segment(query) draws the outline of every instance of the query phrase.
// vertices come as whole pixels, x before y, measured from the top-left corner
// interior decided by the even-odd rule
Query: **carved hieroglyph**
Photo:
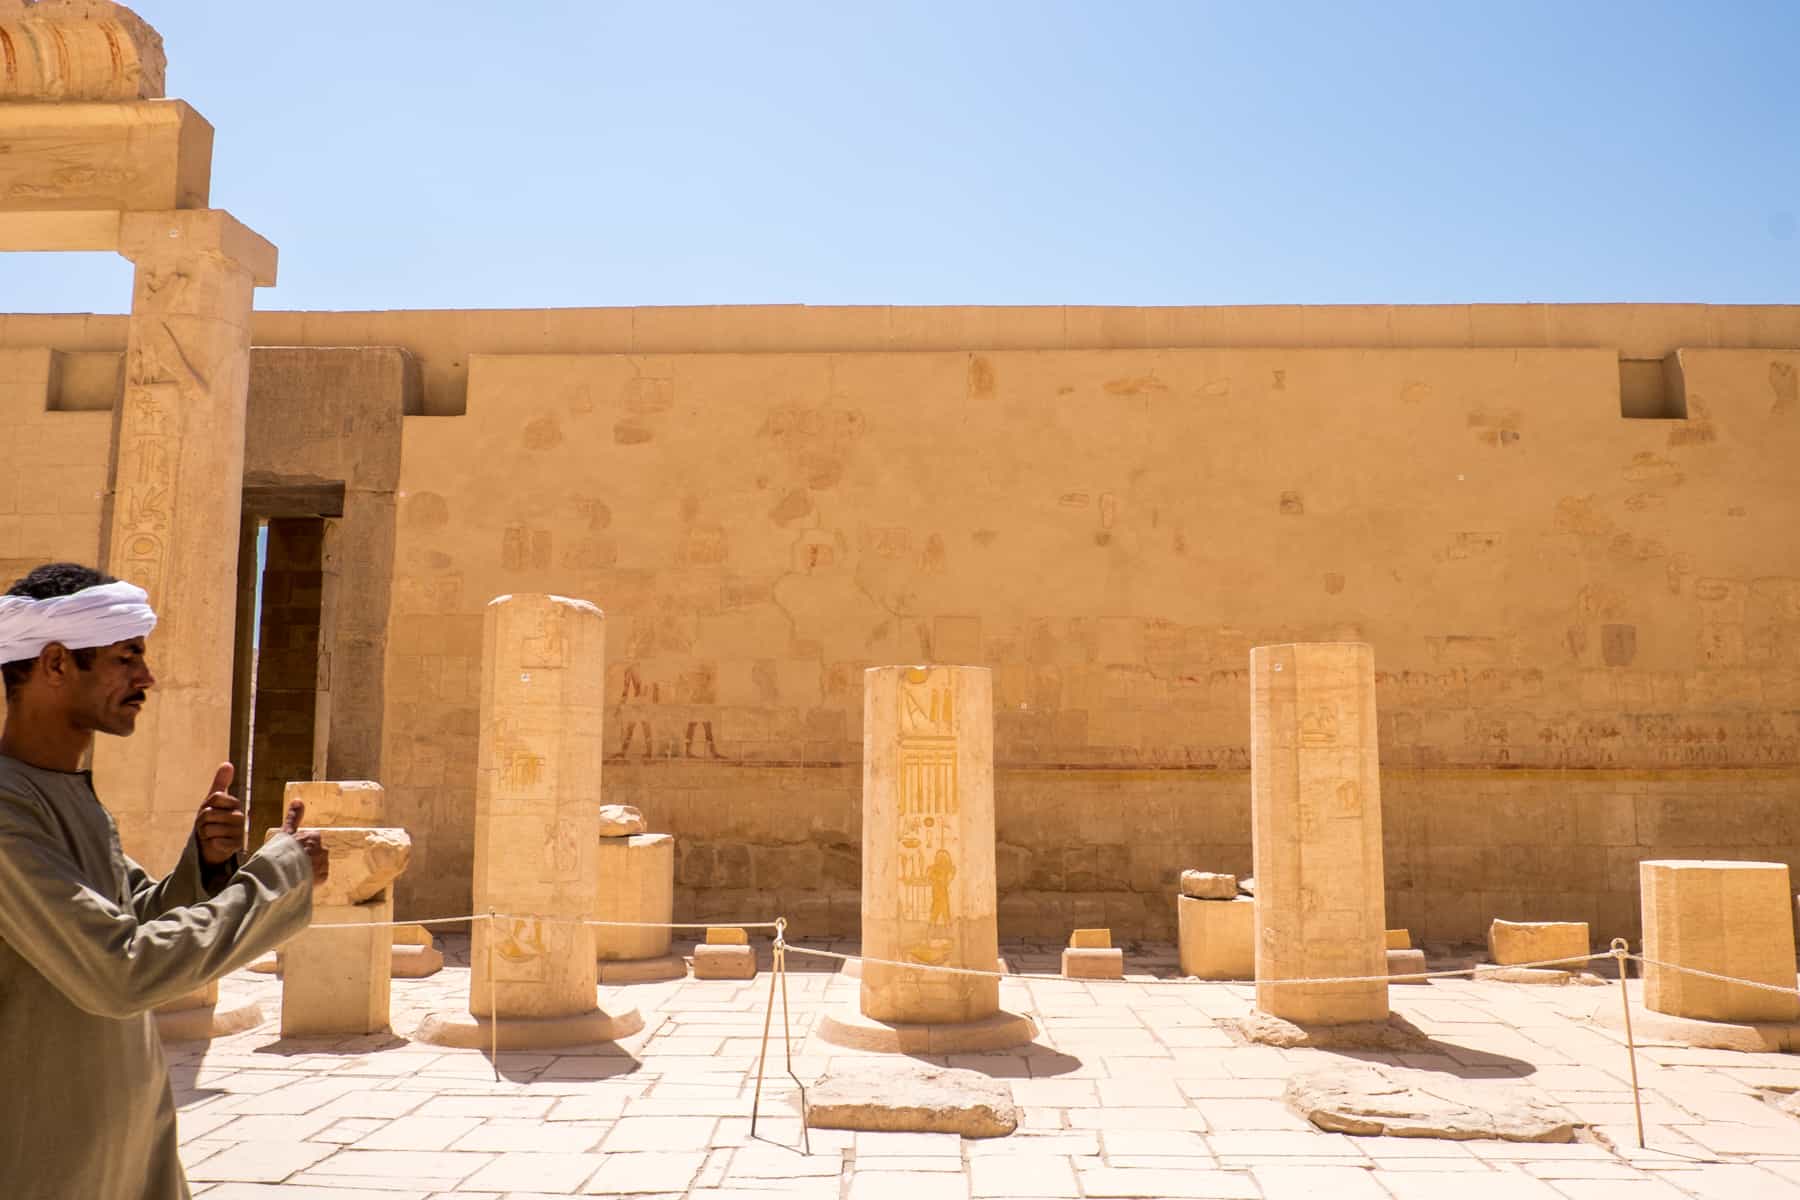
[[[172,868],[192,830],[194,807],[209,774],[228,755],[231,721],[237,563],[253,287],[274,281],[274,248],[221,211],[130,213],[121,218],[121,252],[137,265],[117,437],[106,570],[147,590],[160,620],[148,643],[150,663],[159,680],[131,738],[100,740],[93,757],[98,790],[117,817],[124,848],[154,874]]]
[[[589,916],[599,884],[598,807],[603,755],[604,616],[588,602],[541,594],[502,596],[489,603],[485,616],[475,828],[474,897],[477,914],[493,910],[509,916],[497,922],[477,921],[473,927],[470,1013],[484,1017],[564,1017],[596,1012],[597,976],[592,928],[538,919],[550,916],[578,921]]]
[[[879,667],[865,672],[863,872],[863,947],[867,957],[993,970],[998,958],[995,885],[991,675],[985,667]],[[998,980],[922,972],[866,963],[860,992],[863,1015],[886,1022],[951,1023],[982,1019],[998,1012]]]
[[[1324,1025],[1385,1020],[1388,1014],[1383,855],[1378,772],[1373,652],[1361,643],[1304,643],[1258,647],[1252,650],[1252,786],[1255,877],[1257,1008],[1297,1024]],[[1368,983],[1276,986],[1275,979],[1380,977]]]

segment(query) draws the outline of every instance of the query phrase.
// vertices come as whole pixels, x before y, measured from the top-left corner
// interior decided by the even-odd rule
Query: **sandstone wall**
[[[400,887],[404,914],[467,911],[472,830],[479,611],[496,593],[551,590],[593,599],[609,613],[606,799],[637,804],[680,839],[678,910],[687,917],[747,917],[782,909],[805,931],[856,929],[861,668],[926,658],[994,666],[1001,934],[1061,937],[1074,925],[1109,924],[1122,936],[1172,937],[1174,876],[1182,867],[1249,869],[1247,649],[1260,642],[1354,637],[1376,646],[1389,913],[1424,938],[1476,938],[1490,916],[1590,920],[1598,937],[1636,930],[1636,860],[1682,854],[1800,861],[1800,546],[1789,532],[1796,510],[1800,309],[1524,306],[1410,310],[616,310],[552,313],[259,314],[259,343],[401,345],[419,359],[424,398],[403,424],[379,773],[422,861]],[[97,547],[99,516],[64,487],[68,513],[27,513],[61,472],[23,460],[12,513],[0,502],[0,560]],[[28,411],[47,383],[14,386],[25,427],[104,480],[106,414]],[[100,353],[114,336],[108,318],[0,318],[0,344]],[[1626,419],[1671,403],[1632,392],[1668,378],[1685,419]]]

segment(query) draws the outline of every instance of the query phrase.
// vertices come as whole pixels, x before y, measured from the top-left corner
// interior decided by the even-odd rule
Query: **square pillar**
[[[863,823],[863,953],[870,958],[994,970],[998,961],[992,742],[992,685],[988,668],[959,666],[876,667],[865,672]],[[1000,1011],[997,979],[913,971],[866,962],[861,983],[861,1012],[883,1022],[950,1023],[982,1020]]]
[[[1253,842],[1256,883],[1256,1006],[1261,1012],[1305,1026],[1385,1021],[1388,1015],[1384,874],[1372,648],[1362,643],[1304,643],[1258,647],[1251,651],[1252,700],[1251,731]],[[1374,982],[1283,986],[1276,980],[1323,977],[1378,977]]]
[[[604,615],[589,602],[541,594],[520,594],[493,599],[485,612],[474,848],[474,912],[509,914],[497,922],[478,920],[473,924],[470,1011],[475,1017],[567,1018],[597,1012],[597,971],[592,927],[537,918],[588,919],[599,887],[599,799],[604,749]]]
[[[146,589],[160,620],[148,643],[150,665],[159,679],[132,738],[100,739],[93,754],[96,788],[116,817],[124,848],[153,874],[165,873],[180,858],[211,771],[230,751],[238,548],[253,287],[274,282],[274,248],[221,211],[126,213],[120,222],[120,251],[137,266],[125,361],[125,390],[118,414],[105,570]]]

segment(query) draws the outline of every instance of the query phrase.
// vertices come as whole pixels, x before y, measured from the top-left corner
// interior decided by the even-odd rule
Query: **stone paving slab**
[[[1455,980],[1392,990],[1391,1005],[1427,1038],[1418,1052],[1340,1052],[1241,1045],[1224,1025],[1251,1012],[1254,989],[1245,984],[1157,984],[1144,963],[1175,976],[1173,954],[1130,955],[1127,981],[1060,981],[1052,948],[1010,945],[1002,1002],[1040,1022],[1037,1042],[1005,1052],[920,1060],[979,1072],[1009,1087],[1023,1120],[1014,1136],[971,1142],[948,1135],[810,1131],[812,1155],[802,1154],[797,1095],[788,1074],[778,1009],[756,1139],[749,1123],[768,987],[689,979],[601,990],[643,1011],[646,1029],[615,1045],[499,1056],[499,1076],[485,1053],[413,1044],[404,1037],[424,1014],[466,1002],[467,937],[447,935],[441,974],[393,983],[393,1035],[283,1040],[278,1033],[279,981],[243,972],[224,981],[226,992],[260,1001],[271,1022],[211,1043],[170,1046],[171,1074],[195,1196],[210,1200],[524,1200],[591,1195],[690,1200],[1007,1200],[1163,1197],[1240,1200],[1325,1196],[1354,1200],[1800,1200],[1800,1122],[1759,1098],[1758,1088],[1800,1088],[1800,1056],[1645,1047],[1638,1056],[1648,1147],[1639,1150],[1622,1036],[1590,1021],[1596,991]],[[1279,1099],[1290,1075],[1359,1061],[1442,1072],[1467,1088],[1524,1087],[1594,1123],[1578,1143],[1554,1145],[1353,1136],[1316,1131]],[[857,981],[797,960],[789,982],[794,1073],[809,1083],[839,1064],[868,1060],[855,1052],[801,1053],[819,1014],[855,1000]]]

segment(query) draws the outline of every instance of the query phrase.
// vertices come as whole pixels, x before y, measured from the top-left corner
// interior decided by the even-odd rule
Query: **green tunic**
[[[311,869],[305,852],[293,838],[276,837],[209,896],[201,878],[197,843],[191,839],[179,864],[163,881],[154,880],[123,854],[114,822],[94,794],[90,774],[46,771],[0,755],[0,1196],[8,1200],[186,1200],[189,1194],[178,1152],[176,1115],[165,1062],[151,1010],[250,962],[305,928],[311,917]]]

